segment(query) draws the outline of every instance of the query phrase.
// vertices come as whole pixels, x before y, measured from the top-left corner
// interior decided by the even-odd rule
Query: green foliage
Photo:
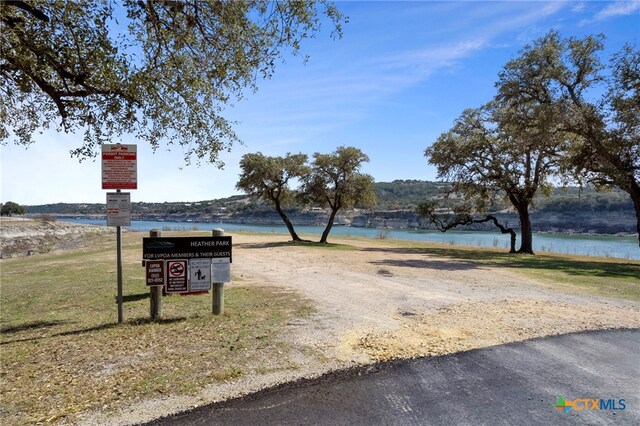
[[[336,148],[336,151],[330,154],[315,153],[311,171],[304,179],[302,192],[307,199],[321,206],[327,206],[336,211],[343,208],[351,208],[355,206],[364,207],[370,207],[376,204],[376,198],[373,189],[374,179],[369,175],[358,173],[362,164],[369,161],[369,157],[356,147],[342,147]]]
[[[182,146],[188,163],[193,156],[221,166],[217,155],[238,140],[230,122],[222,116],[224,106],[241,97],[246,89],[256,90],[258,78],[268,78],[274,73],[276,61],[287,51],[298,54],[303,40],[319,32],[324,14],[335,31],[331,34],[340,36],[345,18],[332,3],[323,1],[215,1],[211,0],[179,1],[146,1],[124,0],[120,3],[92,0],[81,1],[54,0],[32,2],[18,1],[4,2],[0,8],[2,54],[0,58],[1,91],[3,101],[0,105],[0,139],[26,145],[32,142],[35,133],[52,126],[67,132],[84,131],[84,144],[71,152],[81,159],[93,155],[100,144],[129,133],[157,148],[161,141]]]
[[[374,190],[377,200],[377,206],[382,209],[413,209],[427,198],[436,197],[440,195],[448,188],[448,184],[416,180],[395,180],[391,182],[376,182],[374,185]]]
[[[463,196],[465,216],[475,212],[485,216],[498,197],[505,197],[519,214],[522,233],[520,252],[532,253],[532,230],[529,217],[529,207],[538,191],[548,194],[552,190],[551,179],[560,173],[562,155],[568,148],[568,138],[555,121],[555,117],[548,109],[526,104],[517,109],[501,103],[498,98],[480,108],[465,110],[455,123],[453,128],[439,136],[435,143],[424,151],[429,163],[437,167],[438,178],[452,184],[445,197],[456,194]]]
[[[567,153],[565,166],[567,173],[580,180],[586,180],[600,186],[615,186],[629,193],[636,209],[638,238],[640,242],[640,50],[637,45],[627,45],[610,59],[610,76],[604,72],[605,67],[600,57],[604,47],[604,35],[581,38],[562,38],[556,30],[524,47],[519,57],[509,62],[501,73],[498,84],[500,100],[512,108],[531,105],[538,109],[545,109],[558,120],[567,133],[572,135],[571,148]]]
[[[368,207],[375,205],[376,199],[373,187],[374,181],[372,176],[358,172],[363,163],[369,161],[369,157],[358,148],[341,146],[330,154],[315,153],[310,173],[303,178],[302,199],[324,206],[329,206],[332,212],[319,242],[326,243],[336,215],[339,210],[345,208],[350,208],[355,206]]]
[[[282,207],[294,198],[292,190],[289,185],[291,179],[301,178],[309,172],[309,168],[306,164],[308,158],[306,154],[293,154],[289,153],[284,157],[275,157],[265,156],[261,153],[245,154],[240,162],[241,172],[236,188],[244,191],[248,194],[273,204],[278,213],[287,227],[294,241],[300,240]]]
[[[250,195],[263,200],[284,205],[293,199],[293,192],[290,186],[290,181],[304,176],[309,172],[309,168],[306,164],[308,158],[307,154],[293,154],[289,153],[284,157],[278,157],[264,156],[261,152],[252,154],[245,154],[242,158],[240,163],[241,173],[236,188]]]
[[[24,207],[12,201],[7,202],[2,204],[0,210],[0,216],[12,216],[13,214],[17,214],[21,215],[27,213]]]

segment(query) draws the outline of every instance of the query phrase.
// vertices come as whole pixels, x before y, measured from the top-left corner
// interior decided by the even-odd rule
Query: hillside
[[[592,188],[571,188],[556,188],[550,197],[537,196],[531,211],[535,231],[615,234],[620,233],[635,234],[635,213],[629,196],[622,191],[599,192]],[[438,198],[446,184],[439,182],[412,180],[398,180],[391,182],[379,182],[375,184],[375,190],[379,203],[374,209],[343,211],[335,224],[353,226],[433,229],[431,225],[420,219],[415,210],[417,205],[426,200]],[[134,202],[132,206],[133,218],[139,220],[196,221],[259,224],[281,224],[280,218],[270,206],[262,201],[248,196],[239,195],[226,198],[191,202],[185,201],[156,203]],[[104,216],[105,205],[100,203],[90,204],[69,204],[59,203],[36,206],[25,206],[29,215],[48,214],[62,217],[91,215]],[[290,206],[289,213],[294,224],[303,225],[324,224],[326,212],[311,206]],[[493,209],[500,214],[501,219],[513,226],[517,223],[517,218],[505,203],[498,203]]]

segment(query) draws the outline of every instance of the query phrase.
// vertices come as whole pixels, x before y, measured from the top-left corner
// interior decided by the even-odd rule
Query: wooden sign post
[[[224,311],[224,282],[213,282],[212,285],[213,289],[212,296],[212,313],[215,315],[221,315]],[[224,236],[224,230],[220,228],[216,228],[212,230],[212,237],[220,237]]]

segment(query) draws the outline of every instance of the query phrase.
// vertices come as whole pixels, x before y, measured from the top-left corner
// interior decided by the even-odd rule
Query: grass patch
[[[148,290],[144,283],[140,244],[143,234],[129,233],[123,237],[124,315],[126,323],[117,325],[115,248],[111,240],[85,251],[2,260],[2,291],[0,325],[0,348],[2,354],[0,422],[7,424],[29,424],[62,420],[72,422],[78,413],[94,409],[107,410],[149,397],[179,393],[192,394],[209,384],[227,381],[265,370],[264,360],[276,358],[282,360],[280,367],[294,369],[282,354],[291,348],[279,338],[283,325],[292,319],[309,315],[313,310],[310,304],[295,293],[281,289],[254,286],[249,282],[225,287],[225,315],[211,316],[211,295],[165,297],[163,301],[163,320],[155,322],[149,320]]]
[[[320,249],[327,250],[346,251],[357,250],[355,246],[347,244],[335,243],[329,243],[307,242],[289,242],[288,245],[296,247],[300,247]]]
[[[385,241],[377,244],[378,248],[364,248],[363,250],[379,250],[397,253],[418,254],[449,259],[446,265],[447,269],[472,269],[476,267],[487,266],[506,268],[571,291],[585,292],[591,294],[635,300],[640,300],[640,261],[543,253],[535,255],[510,254],[502,250],[487,248],[456,248],[433,244],[416,244],[412,242]],[[424,261],[423,265],[428,268],[429,262]]]

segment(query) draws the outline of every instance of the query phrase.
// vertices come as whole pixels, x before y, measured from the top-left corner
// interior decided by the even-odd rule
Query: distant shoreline
[[[244,222],[221,221],[217,218],[200,218],[181,220],[178,218],[167,217],[161,218],[141,216],[134,216],[131,221],[181,223],[188,225],[204,224],[221,225],[274,226],[284,226],[280,219],[268,222],[262,221],[255,222],[242,221]],[[558,236],[611,237],[632,238],[637,237],[637,234],[629,232],[603,233],[601,232],[584,232],[552,230],[534,230],[534,234]],[[435,228],[405,227],[400,227],[391,225],[383,226],[362,226],[358,224],[335,223],[334,227],[349,227],[365,229],[384,229],[400,231],[439,231]],[[52,214],[60,221],[65,221],[65,219],[90,220],[101,220],[106,222],[106,215],[86,214],[88,215],[76,214],[71,215],[67,214],[58,215]],[[480,229],[475,229],[467,227],[462,227],[454,231],[463,232],[498,232],[495,228],[489,227],[484,227]],[[294,226],[321,226],[314,223],[297,223],[293,222]],[[24,217],[36,217],[40,215],[28,215]],[[519,229],[514,228],[518,233]]]

